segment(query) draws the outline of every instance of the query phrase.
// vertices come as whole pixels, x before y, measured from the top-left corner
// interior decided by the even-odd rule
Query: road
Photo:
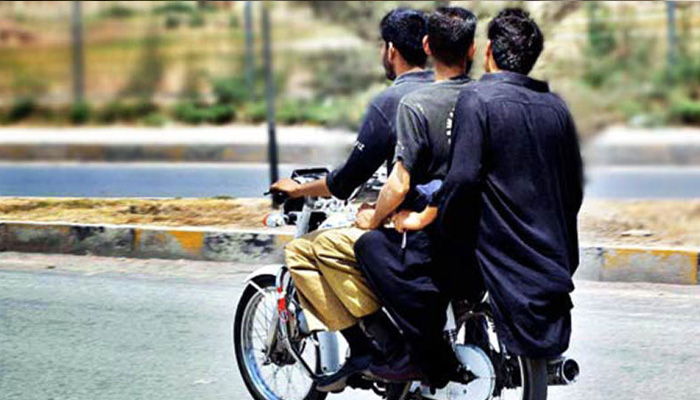
[[[222,263],[179,261],[110,259],[106,258],[0,253],[0,393],[3,400],[66,399],[128,399],[209,400],[249,398],[237,374],[231,352],[230,328],[233,308],[241,291],[243,276],[251,267]],[[583,373],[576,386],[553,389],[550,400],[695,399],[700,393],[697,384],[700,376],[700,287],[666,285],[601,283],[578,281],[575,296],[573,345],[569,353],[580,361]],[[328,398],[340,400],[377,398],[370,394],[350,391]]]
[[[212,197],[217,196],[260,197],[267,187],[269,180],[268,166],[261,164],[107,164],[101,163],[79,164],[74,163],[48,164],[0,164],[0,196],[115,197]],[[700,168],[648,167],[632,167],[614,168],[592,168],[587,171],[587,198],[700,198]],[[283,165],[280,169],[280,177],[289,176],[294,166]]]

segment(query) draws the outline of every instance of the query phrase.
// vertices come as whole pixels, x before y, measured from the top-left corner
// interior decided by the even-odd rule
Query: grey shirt
[[[452,79],[433,83],[408,94],[402,98],[397,111],[397,144],[395,153],[394,162],[401,161],[411,176],[411,185],[412,189],[419,185],[423,185],[437,179],[443,179],[447,172],[450,147],[450,141],[454,108],[460,93],[471,80],[466,76],[460,76]]]

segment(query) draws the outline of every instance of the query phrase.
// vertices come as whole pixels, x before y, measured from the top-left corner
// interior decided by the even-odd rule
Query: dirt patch
[[[594,243],[629,245],[676,246],[700,247],[700,200],[626,201],[613,201],[593,200],[585,203],[579,218],[579,227],[581,242]]]
[[[173,199],[163,200],[127,199],[43,198],[0,198],[0,220],[41,221],[58,221],[79,223],[217,227],[222,228],[262,228],[262,220],[270,210],[269,199]],[[680,201],[613,201],[592,200],[585,203],[580,215],[579,228],[581,242],[600,244],[674,246],[700,247],[700,200]]]
[[[176,199],[158,200],[136,199],[96,199],[74,198],[9,198],[0,200],[0,220],[33,221],[56,221],[101,224],[120,224],[178,226],[212,226],[224,228],[262,228],[262,222],[265,215],[270,212],[270,201],[263,199]]]

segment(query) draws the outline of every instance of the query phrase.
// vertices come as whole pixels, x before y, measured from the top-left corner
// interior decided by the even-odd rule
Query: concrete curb
[[[625,246],[599,246],[589,245],[582,246],[580,251],[581,261],[576,277],[584,280],[631,282],[644,282],[695,285],[700,283],[698,279],[700,268],[700,253],[698,249],[676,248],[661,248]]]
[[[84,255],[88,254],[115,257],[178,259],[221,261],[228,261],[240,263],[272,263],[281,261],[284,244],[292,239],[292,235],[288,234],[259,231],[229,230],[215,230],[203,228],[176,228],[145,226],[20,222],[7,221],[0,223],[0,251],[6,251]]]
[[[651,129],[638,129],[621,126],[613,126],[598,136],[583,149],[587,165],[598,166],[656,166],[663,165],[670,166],[687,167],[700,165],[700,130],[694,128],[678,127]]]
[[[188,227],[178,228],[142,226],[0,221],[0,251],[92,255],[120,257],[206,260],[258,264],[282,262],[283,248],[294,236],[289,233],[260,230],[226,230]],[[700,253],[699,249],[591,245],[583,244],[580,250],[581,264],[576,274],[577,279],[601,281],[644,282],[695,285],[699,285]]]

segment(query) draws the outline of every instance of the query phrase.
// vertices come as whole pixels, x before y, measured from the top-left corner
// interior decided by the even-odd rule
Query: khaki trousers
[[[285,262],[290,271],[311,330],[327,329],[333,331],[345,329],[357,323],[360,318],[378,311],[381,306],[358,268],[354,252],[354,244],[366,231],[355,228],[340,228],[315,232],[294,240],[285,247]]]

